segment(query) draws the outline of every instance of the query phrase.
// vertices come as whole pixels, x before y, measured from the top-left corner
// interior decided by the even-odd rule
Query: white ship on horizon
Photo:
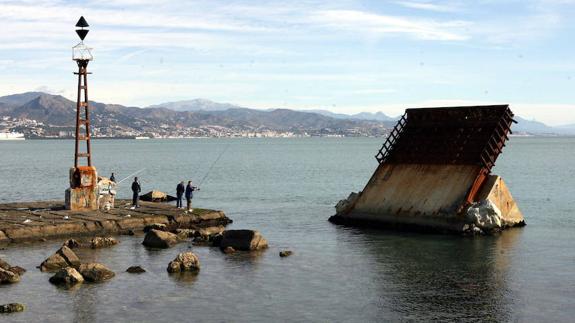
[[[24,134],[16,132],[0,132],[0,140],[25,140]]]

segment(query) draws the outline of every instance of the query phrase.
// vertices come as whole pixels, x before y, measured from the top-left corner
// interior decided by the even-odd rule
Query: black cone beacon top
[[[89,25],[83,16],[81,16],[76,25],[76,27],[82,28],[89,27]]]
[[[89,27],[89,25],[83,16],[81,16],[76,25],[77,28],[82,28],[80,29],[76,29],[76,32],[82,41],[84,40],[89,31],[89,30],[83,28],[85,28]]]

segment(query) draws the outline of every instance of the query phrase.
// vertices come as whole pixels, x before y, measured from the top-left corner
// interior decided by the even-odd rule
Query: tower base
[[[81,166],[70,169],[70,188],[65,191],[65,205],[66,209],[75,211],[90,210],[98,210],[98,205],[99,189],[97,183],[97,172],[95,167],[91,166]]]

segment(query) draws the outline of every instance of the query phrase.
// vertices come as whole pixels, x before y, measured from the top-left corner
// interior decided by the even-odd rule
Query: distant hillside
[[[215,126],[237,131],[266,130],[299,133],[361,135],[381,136],[396,123],[397,118],[390,117],[382,112],[371,113],[365,112],[352,115],[338,114],[323,110],[296,111],[287,109],[275,109],[261,110],[244,108],[231,104],[214,102],[203,99],[163,103],[146,108],[130,107],[114,104],[91,102],[91,113],[92,125],[107,134],[122,133],[160,133],[168,136],[173,129],[188,129]],[[75,102],[58,95],[53,95],[40,92],[29,92],[0,97],[0,115],[14,118],[35,120],[51,127],[68,127],[75,125]],[[512,129],[515,134],[556,135],[575,135],[575,125],[568,125],[561,127],[551,127],[537,121],[529,120],[516,116],[518,124],[514,124]]]
[[[299,133],[365,135],[382,136],[385,132],[385,127],[381,122],[332,118],[318,114],[284,109],[266,110],[247,109],[228,104],[222,104],[204,100],[190,100],[192,101],[166,103],[147,108],[128,107],[120,105],[91,102],[91,124],[102,133],[154,133],[170,135],[172,129],[196,128],[214,126],[244,131],[256,130],[260,131],[265,130]],[[61,96],[35,92],[0,97],[1,110],[0,114],[14,118],[35,120],[51,127],[67,127],[75,125],[75,103]],[[186,111],[177,111],[173,109],[180,109]]]

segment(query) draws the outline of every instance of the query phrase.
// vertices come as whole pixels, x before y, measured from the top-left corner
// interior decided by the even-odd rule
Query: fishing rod
[[[116,185],[118,185],[122,182],[131,177],[145,170],[147,168],[143,168],[129,175],[123,179],[116,183]]]
[[[230,146],[231,142],[229,142],[221,152],[214,162],[213,162],[208,170],[198,185],[198,187],[202,185],[202,184],[208,176],[215,165],[220,159]]]

